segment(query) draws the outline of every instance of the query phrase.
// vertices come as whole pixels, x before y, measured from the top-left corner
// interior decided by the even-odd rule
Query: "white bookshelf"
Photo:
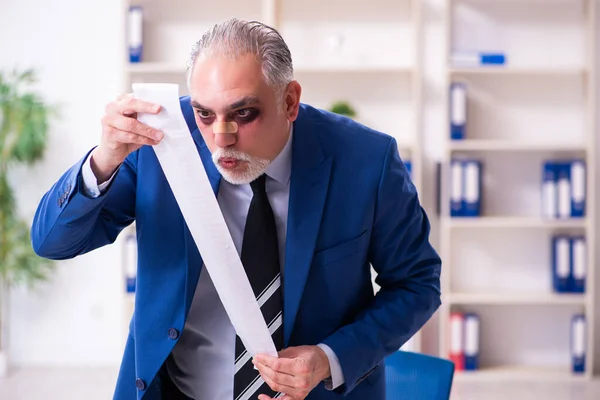
[[[452,82],[466,83],[468,100],[466,139],[450,140],[450,119],[447,113],[441,192],[440,249],[443,261],[442,282],[443,303],[439,311],[439,355],[449,357],[449,317],[452,312],[476,312],[480,317],[479,371],[457,371],[455,379],[471,381],[530,381],[585,380],[593,377],[595,322],[595,234],[596,131],[595,110],[596,86],[595,53],[597,2],[592,0],[518,1],[490,0],[447,0],[446,5],[446,94]],[[564,157],[584,158],[586,163],[586,217],[581,219],[549,220],[541,217],[542,160]],[[555,233],[585,234],[587,246],[587,269],[586,294],[554,293],[551,287],[550,238]],[[478,217],[450,217],[449,205],[450,159],[463,157],[479,159],[483,162],[482,191],[482,215]],[[584,313],[587,320],[586,366],[584,374],[573,374],[570,369],[570,317],[576,313]],[[457,67],[451,64],[451,51],[503,51],[508,59],[505,66]],[[449,96],[445,95],[445,109],[449,110]],[[565,54],[554,54],[557,48],[564,49]]]
[[[467,293],[454,292],[444,297],[445,302],[452,305],[480,305],[484,304],[489,305],[585,305],[588,296],[584,294],[557,294],[540,291],[537,293],[533,292],[513,293],[499,292],[495,293],[491,292]]]
[[[525,367],[517,365],[502,365],[504,366],[488,368],[484,370],[475,372],[469,371],[457,371],[455,374],[455,379],[460,382],[488,382],[492,383],[505,382],[515,383],[516,382],[560,382],[583,381],[587,378],[583,376],[575,376],[571,374],[570,370],[566,368],[556,367],[555,368],[542,366],[538,367]]]
[[[473,140],[465,139],[458,141],[454,141],[448,145],[454,151],[470,152],[468,151],[481,152],[485,151],[496,152],[504,151],[515,152],[519,151],[526,152],[536,151],[553,152],[562,152],[566,151],[575,152],[585,152],[586,148],[586,142],[581,143],[565,141],[561,143],[555,142],[549,142],[529,141],[526,139],[522,141],[486,139]]]
[[[144,54],[140,63],[129,63],[128,57],[123,67],[125,91],[130,91],[133,82],[171,82],[180,84],[180,95],[188,94],[185,80],[186,64],[191,46],[198,40],[203,32],[217,22],[232,16],[242,19],[260,20],[276,28],[283,36],[291,50],[294,63],[295,77],[303,87],[302,101],[319,108],[328,108],[334,101],[347,100],[356,108],[358,121],[395,137],[402,158],[411,162],[413,181],[419,190],[423,188],[422,127],[422,79],[421,54],[422,32],[422,2],[417,0],[392,1],[374,0],[366,8],[360,0],[330,0],[324,3],[316,0],[228,0],[217,2],[183,0],[179,1],[151,0],[124,0],[123,7],[125,11],[132,5],[142,5],[144,16]],[[129,320],[134,304],[134,295],[124,295],[124,329],[128,329]],[[419,332],[405,348],[419,351],[421,347],[421,336]]]
[[[509,228],[514,229],[538,229],[555,230],[569,228],[578,228],[585,229],[588,224],[589,219],[585,218],[560,220],[546,219],[541,217],[500,216],[483,216],[478,218],[464,217],[447,217],[443,218],[443,227],[446,229],[478,229],[476,228],[487,229]]]
[[[559,67],[555,68],[541,67],[531,68],[533,67],[514,67],[492,66],[481,66],[483,67],[472,68],[448,67],[448,74],[453,77],[462,77],[471,75],[510,76],[551,76],[560,77],[581,76],[583,77],[587,75],[588,70],[584,68],[574,67]]]

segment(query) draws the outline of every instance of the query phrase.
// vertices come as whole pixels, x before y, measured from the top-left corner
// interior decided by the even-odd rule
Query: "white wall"
[[[40,92],[51,102],[61,105],[62,117],[52,125],[50,147],[44,162],[32,170],[20,171],[14,176],[18,183],[18,196],[23,215],[31,217],[41,196],[63,172],[85,154],[100,138],[100,120],[106,103],[117,95],[121,88],[120,55],[116,44],[122,39],[119,18],[121,11],[119,0],[66,0],[58,1],[10,0],[2,2],[0,14],[0,68],[34,67],[40,71]],[[10,298],[10,355],[14,364],[55,364],[90,365],[118,363],[121,350],[119,269],[117,248],[108,248],[77,259],[57,263],[58,269],[50,282],[31,292],[22,288],[15,291]]]
[[[117,95],[123,87],[120,72],[121,55],[118,46],[123,38],[119,23],[122,11],[119,0],[89,1],[64,0],[55,3],[27,0],[5,0],[0,19],[3,34],[0,38],[0,54],[11,55],[0,59],[0,66],[33,65],[41,67],[42,75],[41,88],[48,99],[64,103],[64,118],[53,126],[51,146],[46,161],[34,170],[21,173],[29,181],[18,186],[24,214],[31,215],[39,198],[58,176],[96,142],[100,134],[99,123],[105,104]],[[11,357],[16,364],[77,364],[94,365],[119,363],[121,349],[120,300],[121,291],[117,250],[114,246],[74,260],[59,263],[58,272],[50,283],[34,293],[20,288],[11,298]],[[424,98],[425,160],[427,167],[422,196],[432,215],[435,241],[437,225],[434,216],[434,162],[443,156],[442,139],[446,132],[444,124],[445,71],[444,66],[445,37],[444,16],[445,0],[425,0],[424,62],[425,88]],[[435,348],[434,328],[427,333],[426,340]],[[50,11],[63,18],[49,18]],[[600,345],[595,349],[600,360]],[[565,44],[563,51],[573,50]],[[430,327],[435,328],[435,318]]]

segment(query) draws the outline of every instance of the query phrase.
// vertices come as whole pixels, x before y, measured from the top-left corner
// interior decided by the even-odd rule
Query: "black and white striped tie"
[[[276,347],[279,352],[283,347],[282,306],[283,302],[276,226],[274,216],[266,193],[265,184],[266,176],[264,174],[250,184],[253,194],[247,217],[242,244],[241,260]],[[247,352],[239,336],[236,336],[235,352],[234,400],[241,400],[256,399],[259,394],[266,394],[277,399],[282,394],[272,391],[261,377],[259,371],[255,370],[251,361],[252,355]]]

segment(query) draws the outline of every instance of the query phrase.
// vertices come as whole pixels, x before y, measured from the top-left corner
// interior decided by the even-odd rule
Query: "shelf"
[[[377,65],[366,65],[362,66],[358,65],[327,65],[301,66],[303,65],[294,67],[294,72],[299,74],[316,73],[391,73],[410,74],[414,73],[415,69],[409,66]]]
[[[550,293],[516,293],[505,292],[501,293],[451,293],[446,296],[447,302],[453,305],[482,305],[486,304],[493,305],[585,305],[587,299],[585,294],[578,294],[568,293],[564,294]]]
[[[508,217],[444,217],[444,223],[451,228],[553,228],[585,228],[587,220],[586,218],[562,220],[554,220],[544,219],[540,217]]]
[[[126,65],[127,72],[138,74],[146,73],[169,74],[175,73],[177,74],[181,73],[185,73],[187,69],[185,62],[181,63],[155,62],[143,62],[139,63],[130,63]]]
[[[468,139],[462,140],[451,140],[448,147],[450,151],[537,151],[554,151],[558,152],[575,151],[587,151],[585,144],[569,143],[543,143],[508,141],[502,140]]]
[[[135,305],[135,294],[133,293],[126,293],[124,296],[124,300],[128,303],[133,305],[134,303]]]
[[[564,76],[582,76],[587,74],[587,69],[575,67],[563,68],[530,68],[503,66],[483,66],[479,67],[457,67],[449,68],[448,72],[450,76],[465,75],[487,75],[510,76],[547,76],[551,77]]]
[[[506,381],[549,381],[553,382],[558,381],[573,381],[586,380],[586,375],[582,374],[575,374],[567,367],[560,368],[517,366],[503,366],[499,367],[481,368],[480,370],[472,371],[455,371],[455,379],[462,381],[481,381],[485,382]]]
[[[404,140],[396,138],[397,144],[399,151],[405,151],[409,152],[416,151],[416,144],[412,141],[408,140]]]
[[[366,65],[362,66],[354,65],[324,65],[320,66],[317,65],[313,66],[299,66],[294,68],[294,72],[299,74],[314,73],[389,73],[412,74],[415,70],[411,66],[375,65]],[[183,63],[155,62],[143,62],[139,63],[131,63],[126,66],[128,72],[135,74],[151,73],[160,74],[185,73],[187,69],[187,65]]]

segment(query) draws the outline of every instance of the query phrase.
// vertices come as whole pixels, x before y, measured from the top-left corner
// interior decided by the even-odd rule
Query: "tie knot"
[[[253,192],[253,194],[265,194],[266,192],[266,174],[263,174],[250,183],[251,188]]]

